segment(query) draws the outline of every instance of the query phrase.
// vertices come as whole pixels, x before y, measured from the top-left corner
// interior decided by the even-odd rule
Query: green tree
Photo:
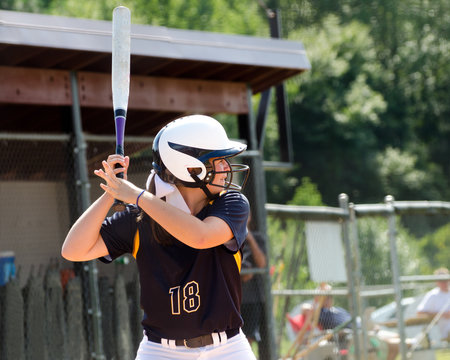
[[[449,128],[449,105],[448,101],[450,54],[448,16],[450,5],[448,1],[395,0],[370,1],[344,0],[335,3],[324,0],[302,0],[294,2],[286,0],[266,0],[267,6],[281,9],[284,35],[292,39],[303,41],[312,64],[311,74],[301,75],[297,81],[289,95],[294,137],[296,161],[295,168],[287,177],[309,176],[319,185],[326,203],[335,202],[336,195],[343,191],[348,192],[353,201],[379,201],[384,195],[378,185],[381,174],[377,174],[375,163],[388,147],[395,148],[416,158],[415,169],[424,173],[433,172],[432,183],[425,183],[413,193],[401,188],[402,200],[415,199],[450,199]],[[344,29],[349,29],[357,21],[368,25],[361,35],[367,38],[366,47],[344,35]],[[268,198],[290,200],[295,184],[289,185],[270,186]],[[322,34],[330,15],[334,16],[337,32],[327,32],[328,37],[324,39]],[[335,124],[332,120],[345,121],[351,118],[367,119],[371,122],[347,122],[354,127]],[[325,184],[317,178],[325,176],[337,177],[338,181]],[[317,61],[315,53],[328,45],[328,52],[322,51],[322,62]],[[360,66],[354,55],[359,53],[366,66]],[[329,76],[332,70],[343,70],[342,75]],[[342,107],[343,101],[352,102],[354,106]],[[338,51],[334,51],[339,40],[344,40]],[[279,181],[280,176],[271,176],[269,181]],[[272,156],[276,153],[274,145],[268,152]],[[282,190],[277,193],[271,192],[272,188]],[[308,139],[304,141],[296,135],[301,135]],[[329,64],[321,67],[329,59]],[[271,147],[271,141],[265,142]]]
[[[427,260],[427,267],[423,269],[423,273],[432,273],[432,271],[441,266],[446,267],[450,264],[450,252],[447,250],[450,249],[450,224],[446,224],[438,229],[433,233],[427,235],[421,238],[419,244],[426,260]]]
[[[380,197],[380,193],[375,181],[378,177],[375,166],[375,157],[378,146],[376,130],[382,121],[382,117],[386,109],[386,103],[381,93],[377,92],[371,84],[377,81],[383,75],[372,44],[368,27],[356,22],[343,26],[335,16],[330,16],[320,25],[296,32],[290,36],[302,40],[308,50],[308,55],[312,65],[312,70],[289,81],[287,87],[290,100],[290,108],[294,148],[294,159],[297,166],[288,174],[294,178],[309,177],[316,183],[325,203],[332,204],[337,203],[337,193],[346,192],[355,201]],[[269,194],[268,198],[277,198],[277,194]],[[274,189],[268,178],[269,190]],[[290,199],[294,192],[291,186]]]
[[[317,185],[311,182],[311,180],[307,177],[303,177],[301,180],[301,185],[296,188],[293,198],[287,203],[290,205],[316,206],[323,206],[322,197],[320,193],[317,188]]]
[[[198,30],[223,33],[268,36],[268,25],[266,19],[260,15],[260,8],[256,1],[247,2],[232,0],[132,0],[125,2],[117,0],[99,0],[95,1],[85,0],[0,0],[0,8],[4,9],[51,14],[63,16],[108,20],[112,19],[112,11],[116,6],[124,5],[130,8],[132,15],[132,23],[137,24],[144,24],[182,29]]]
[[[258,6],[257,2],[245,2],[234,0],[193,0],[189,1],[181,0],[134,0],[136,12],[140,22],[157,26],[165,26],[173,28],[196,30],[225,33],[267,36],[268,32],[268,28],[264,18],[258,15]]]
[[[439,167],[431,163],[426,163],[422,168],[418,167],[418,157],[414,154],[389,147],[387,147],[384,152],[380,152],[376,158],[376,163],[379,170],[380,180],[380,186],[383,190],[385,194],[393,195],[397,199],[415,199],[419,194],[427,199],[438,199],[444,184],[438,184],[436,180],[442,178]]]

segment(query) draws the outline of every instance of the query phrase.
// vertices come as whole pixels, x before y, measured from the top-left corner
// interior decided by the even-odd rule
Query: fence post
[[[81,202],[81,212],[84,212],[90,205],[90,185],[88,175],[88,170],[86,158],[86,144],[82,130],[82,126],[77,77],[76,72],[71,72],[72,110],[72,121],[75,140],[75,150],[74,148],[75,157],[74,161],[77,169],[78,177],[75,184],[79,185],[79,191]],[[97,359],[104,359],[101,317],[102,316],[99,302],[98,273],[95,261],[88,261],[83,267],[88,273],[88,277],[90,301],[93,328],[94,346],[94,354],[91,355]]]
[[[362,350],[362,359],[366,360],[368,357],[368,342],[366,322],[364,317],[363,310],[365,307],[363,304],[363,299],[361,296],[361,284],[362,276],[360,251],[359,246],[359,242],[357,222],[356,214],[354,204],[350,202],[349,207],[350,238],[350,240],[354,257],[355,290],[356,296],[356,303],[357,313],[361,315],[362,347],[358,340],[358,344]]]
[[[400,338],[400,351],[402,360],[407,360],[407,352],[405,340],[406,336],[405,335],[404,321],[402,307],[402,297],[399,266],[398,261],[398,256],[396,244],[396,236],[397,232],[396,227],[396,215],[394,205],[394,197],[390,195],[387,195],[384,200],[389,212],[388,219],[388,233],[390,246],[391,262],[392,274],[397,310],[397,319]]]
[[[357,309],[357,302],[354,279],[354,262],[352,254],[349,233],[349,209],[348,194],[339,194],[339,203],[340,207],[344,210],[347,215],[343,220],[342,231],[345,249],[346,259],[346,267],[348,288],[349,308],[350,312],[352,316],[352,327],[354,335],[354,347],[355,359],[360,360],[360,348],[358,332],[356,318],[359,315]]]

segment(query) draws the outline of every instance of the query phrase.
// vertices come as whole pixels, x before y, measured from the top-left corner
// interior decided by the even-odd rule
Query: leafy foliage
[[[297,32],[295,37],[302,39],[306,47],[311,49],[308,54],[312,65],[312,70],[288,82],[287,87],[290,100],[290,108],[294,146],[295,167],[289,175],[295,178],[306,176],[316,183],[326,204],[336,203],[338,193],[347,192],[354,201],[380,196],[378,186],[372,182],[366,182],[367,178],[377,179],[376,168],[374,163],[378,144],[376,129],[386,109],[386,104],[382,94],[375,90],[371,84],[379,80],[380,76],[378,71],[380,67],[368,35],[369,29],[360,23],[354,22],[342,27],[335,16],[329,16],[322,24]],[[278,195],[269,193],[269,200]]]
[[[407,152],[402,152],[398,149],[387,147],[384,152],[378,154],[376,160],[379,170],[379,174],[381,182],[381,187],[385,193],[394,195],[397,198],[406,198],[413,199],[419,193],[425,194],[427,198],[435,199],[439,198],[440,191],[439,187],[444,185],[438,183],[435,179],[440,179],[443,175],[439,172],[439,168],[433,164],[427,163],[425,170],[417,166],[418,159],[417,155]]]
[[[290,205],[296,205],[317,206],[323,206],[322,198],[320,193],[317,188],[317,185],[312,183],[308,177],[304,177],[301,181],[301,185],[296,188],[294,195],[292,200],[287,203]]]
[[[450,252],[447,250],[450,249],[450,223],[441,227],[433,233],[427,235],[422,238],[419,243],[422,251],[426,256],[424,257],[428,260],[427,266],[424,270],[430,273],[435,269],[441,267],[448,267],[448,264],[450,264]]]
[[[388,224],[385,218],[373,218],[363,218],[358,221],[358,235],[361,261],[361,273],[365,275],[363,282],[367,285],[371,285],[392,283],[391,258],[390,245],[388,235]],[[415,273],[420,266],[424,264],[420,259],[418,242],[401,224],[397,222],[396,244],[398,255],[399,266],[403,275],[411,275]]]
[[[293,124],[295,163],[293,170],[285,175],[285,185],[272,186],[281,178],[269,176],[269,201],[287,202],[291,198],[296,185],[290,179],[306,176],[316,183],[326,203],[332,205],[340,192],[347,192],[353,202],[378,202],[389,189],[394,189],[397,200],[430,199],[428,200],[450,199],[449,125],[448,80],[449,54],[449,28],[443,25],[448,21],[450,3],[440,0],[432,1],[369,1],[343,0],[338,2],[304,0],[293,2],[286,0],[267,1],[268,6],[282,9],[283,34],[291,39],[299,39],[304,43],[312,65],[311,71],[288,82],[291,118]],[[410,172],[417,179],[415,190],[411,189],[410,179],[401,184],[388,182],[397,177],[393,174],[387,176],[386,169],[380,171],[380,160],[392,148],[415,160]],[[422,184],[417,174],[427,174]],[[272,158],[276,151],[265,150]],[[265,140],[268,145],[276,142]]]
[[[31,0],[27,1],[15,0],[0,0],[0,8],[13,10],[44,13],[74,17],[81,17],[94,19],[111,20],[113,7],[124,5],[130,8],[133,17],[132,22],[138,24],[147,24],[174,28],[196,30],[211,31],[225,33],[258,35],[267,37],[268,29],[264,18],[258,16],[258,4],[254,2],[245,2],[233,0],[194,0],[190,1],[178,0],[131,0],[126,2],[115,0],[82,1],[78,0]]]

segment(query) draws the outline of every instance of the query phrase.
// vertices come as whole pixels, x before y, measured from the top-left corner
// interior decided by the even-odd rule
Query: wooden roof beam
[[[189,113],[218,113],[241,114],[248,113],[247,88],[246,83],[168,78],[163,77],[131,76],[130,89],[129,109]],[[19,104],[35,104],[57,106],[71,105],[72,101],[69,72],[64,70],[37,69],[0,66],[0,103]],[[80,100],[80,106],[87,107],[112,108],[111,79],[110,74],[86,72],[78,72],[78,81]]]

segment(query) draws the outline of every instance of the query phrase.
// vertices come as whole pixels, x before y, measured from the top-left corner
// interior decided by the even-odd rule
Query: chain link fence
[[[0,349],[2,359],[34,359],[69,358],[67,353],[75,341],[80,340],[78,354],[83,354],[83,343],[78,334],[65,327],[66,319],[64,295],[70,308],[66,315],[74,324],[82,318],[77,299],[81,294],[77,289],[75,275],[62,271],[63,265],[60,255],[61,244],[75,214],[73,206],[76,202],[75,189],[71,174],[73,163],[70,137],[63,135],[25,135],[2,134],[0,141],[0,148],[4,155],[1,160],[0,189],[1,206],[0,211],[0,250],[2,258],[2,275],[0,291],[0,318],[1,340]],[[5,252],[11,256],[4,257]]]
[[[15,134],[0,134],[0,148],[6,156],[1,159],[0,188],[0,256],[1,262],[0,281],[0,359],[130,359],[134,357],[143,332],[140,327],[141,312],[139,304],[139,287],[135,264],[125,257],[109,266],[97,262],[73,263],[66,261],[60,256],[61,246],[70,227],[82,211],[80,196],[82,184],[76,162],[80,150],[69,135]],[[89,198],[95,200],[100,194],[99,181],[93,174],[93,170],[101,167],[101,160],[114,151],[116,139],[85,136]],[[127,149],[132,156],[132,167],[128,178],[144,187],[151,161],[151,138],[142,138],[138,141],[131,141]],[[93,276],[98,277],[98,289],[94,295],[89,279]],[[101,332],[96,334],[94,324],[97,318],[101,319]],[[96,312],[93,304],[99,301],[100,311]],[[100,348],[95,342],[100,333]]]
[[[279,358],[306,359],[386,359],[389,351],[384,335],[397,344],[395,350],[399,359],[450,359],[448,339],[439,332],[439,328],[417,318],[416,308],[426,292],[435,286],[436,276],[429,276],[435,268],[448,265],[450,261],[449,247],[450,231],[450,204],[438,202],[396,202],[388,196],[385,204],[357,205],[351,204],[346,207],[344,201],[339,208],[288,206],[267,204],[268,220],[268,234],[271,252],[270,267],[273,299],[274,331]],[[307,305],[318,301],[319,295],[332,296],[334,307],[346,309],[354,322],[353,327],[341,332],[325,331],[311,318],[311,328],[303,335],[301,327]],[[323,281],[333,286],[330,290],[324,292],[317,289]],[[397,314],[396,308],[401,302],[403,311]]]

